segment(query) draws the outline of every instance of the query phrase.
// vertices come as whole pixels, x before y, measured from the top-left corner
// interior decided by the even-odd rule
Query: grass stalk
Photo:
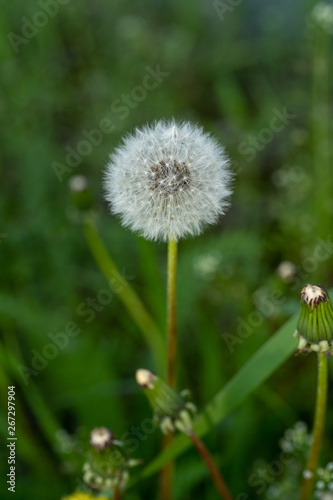
[[[150,349],[155,362],[156,372],[162,376],[165,362],[165,349],[162,336],[156,325],[140,299],[130,285],[121,274],[105,247],[97,229],[94,217],[90,214],[85,216],[83,222],[84,232],[91,251],[100,269],[109,281],[110,286],[119,297],[138,326],[142,333]]]

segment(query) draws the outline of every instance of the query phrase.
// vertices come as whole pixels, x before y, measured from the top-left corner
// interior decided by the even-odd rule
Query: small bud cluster
[[[114,469],[114,467],[106,462],[105,463],[89,461],[84,464],[83,469],[83,481],[93,489],[100,490],[108,490],[114,488],[115,486],[119,486],[119,488],[123,488],[127,483],[129,478],[129,474],[126,468],[122,469]]]
[[[327,292],[322,286],[309,284],[302,289],[301,296],[301,311],[296,331],[294,335],[298,340],[298,352],[307,352],[311,351],[324,353],[333,355],[333,310],[331,302]]]
[[[321,468],[317,469],[317,481],[315,485],[315,498],[322,500],[333,500],[333,462],[329,462],[325,468]]]
[[[185,391],[179,393],[170,387],[154,374],[148,370],[142,369],[136,371],[136,380],[147,396],[153,410],[156,423],[160,426],[161,431],[165,434],[175,432],[176,429],[187,435],[191,433],[193,425],[193,416],[196,412],[196,408],[194,404],[186,400],[189,391]]]
[[[286,430],[279,444],[281,448],[284,453],[289,453],[293,454],[306,452],[309,449],[311,441],[311,437],[308,431],[306,424],[300,421],[295,424],[293,428]]]
[[[259,493],[263,493],[265,487],[265,493],[263,497],[266,500],[298,500],[299,496],[299,484],[305,458],[311,443],[311,436],[308,432],[305,422],[297,422],[293,428],[286,429],[284,434],[279,443],[281,451],[274,460],[269,462],[265,460],[256,461],[254,471],[251,476],[251,480],[253,480],[253,484],[261,485]]]

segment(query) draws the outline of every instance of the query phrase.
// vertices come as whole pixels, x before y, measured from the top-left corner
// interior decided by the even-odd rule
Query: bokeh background
[[[153,244],[122,228],[103,200],[102,177],[109,154],[127,132],[147,122],[170,117],[199,122],[224,144],[236,174],[230,212],[201,236],[180,243],[178,290],[180,344],[179,387],[190,389],[199,408],[204,406],[299,306],[299,291],[308,281],[332,287],[332,183],[329,150],[332,104],[330,75],[332,14],[312,1],[175,1],[85,0],[24,2],[13,0],[1,5],[1,68],[0,119],[1,127],[0,272],[1,357],[0,374],[2,408],[0,427],[3,443],[7,435],[6,386],[16,385],[17,469],[16,499],[59,499],[77,488],[88,434],[94,426],[107,425],[118,435],[150,416],[150,408],[132,378],[137,368],[153,364],[137,327],[116,295],[88,323],[77,313],[79,305],[109,286],[89,251],[78,213],[71,200],[68,183],[72,175],[85,175],[90,183],[99,231],[110,253],[164,331],[165,313],[166,245]],[[290,358],[273,376],[205,438],[235,494],[245,492],[249,499],[266,498],[269,483],[262,494],[248,482],[255,463],[261,458],[271,462],[279,452],[278,439],[300,419],[311,425],[315,392],[315,356]],[[214,489],[195,451],[189,450],[177,462],[175,499],[216,498]],[[26,385],[18,366],[32,367],[32,357],[50,341],[48,335],[62,331],[69,320],[77,323],[82,331],[39,372],[29,377]],[[257,310],[262,319],[247,337],[230,348],[226,334],[237,335],[237,327]],[[156,498],[157,476],[131,488],[126,499]],[[141,443],[135,455],[147,462],[159,452],[161,438],[157,432]],[[333,459],[333,407],[329,406],[322,463]],[[85,150],[81,142],[107,118],[113,130],[102,133],[102,139]],[[2,483],[6,496],[7,450],[4,444],[0,450]],[[142,90],[147,73],[160,72],[154,89]],[[272,301],[272,292],[280,290],[282,300]]]

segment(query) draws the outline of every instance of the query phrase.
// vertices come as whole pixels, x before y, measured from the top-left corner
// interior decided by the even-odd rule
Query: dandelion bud
[[[100,427],[92,430],[90,434],[90,443],[92,447],[96,449],[103,450],[107,448],[111,445],[113,437],[113,434],[108,428],[104,427]]]
[[[301,312],[299,318],[295,335],[299,339],[298,349],[302,351],[307,351],[324,352],[328,354],[333,354],[333,310],[331,302],[327,292],[322,286],[309,284],[302,289],[301,296]]]
[[[91,209],[93,205],[93,198],[91,190],[90,190],[88,181],[86,177],[81,175],[76,175],[71,177],[68,184],[70,189],[71,197],[73,203],[78,210],[83,211]]]
[[[187,402],[185,398],[186,391],[179,393],[170,387],[158,377],[148,370],[140,369],[136,371],[136,380],[145,393],[153,410],[155,420],[158,424],[165,435],[170,432],[174,432],[177,428],[181,433],[189,434],[192,429],[192,415],[196,412],[196,408],[191,402]]]
[[[222,147],[208,134],[203,132],[202,128],[187,122],[180,123],[159,121],[152,126],[147,126],[124,139],[123,144],[112,154],[106,171],[105,182],[106,199],[110,202],[112,212],[121,216],[123,225],[141,233],[145,238],[153,240],[160,239],[164,241],[171,240],[177,241],[185,236],[200,234],[204,226],[216,223],[219,215],[223,214],[228,204],[227,200],[231,194],[230,183],[232,176],[229,169],[229,162]]]
[[[130,459],[126,451],[122,442],[115,439],[114,434],[107,427],[100,427],[92,430],[90,434],[90,443],[92,447],[91,451],[87,456],[87,460],[83,467],[83,481],[90,487],[100,491],[111,489],[115,487],[124,488],[128,481],[129,477],[128,468],[137,465],[141,461]]]

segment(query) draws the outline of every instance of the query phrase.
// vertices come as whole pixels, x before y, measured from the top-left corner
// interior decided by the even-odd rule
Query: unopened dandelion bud
[[[92,430],[90,434],[90,443],[92,447],[99,450],[103,450],[107,448],[111,445],[113,438],[113,434],[108,428],[104,427],[100,427]]]
[[[81,211],[86,211],[92,208],[93,204],[93,196],[91,190],[89,186],[88,180],[85,176],[79,175],[75,175],[70,178],[69,183],[70,192],[72,201],[76,208]]]
[[[299,341],[298,347],[299,351],[305,351],[324,352],[328,354],[333,354],[333,310],[331,302],[327,292],[322,286],[318,285],[308,284],[302,289],[301,296],[301,310],[295,334]]]
[[[129,458],[123,443],[116,439],[112,431],[105,427],[99,427],[91,430],[90,437],[91,451],[87,457],[87,461],[83,467],[83,479],[86,484],[97,490],[102,491],[113,486],[119,486],[119,488],[123,488],[129,480],[128,468],[136,465],[139,461],[134,461]]]
[[[136,372],[136,380],[145,393],[153,410],[154,417],[164,434],[174,432],[176,428],[181,432],[188,434],[192,429],[192,416],[190,412],[195,413],[196,407],[191,403],[186,401],[185,397],[173,389],[153,373],[148,370],[141,369]]]

